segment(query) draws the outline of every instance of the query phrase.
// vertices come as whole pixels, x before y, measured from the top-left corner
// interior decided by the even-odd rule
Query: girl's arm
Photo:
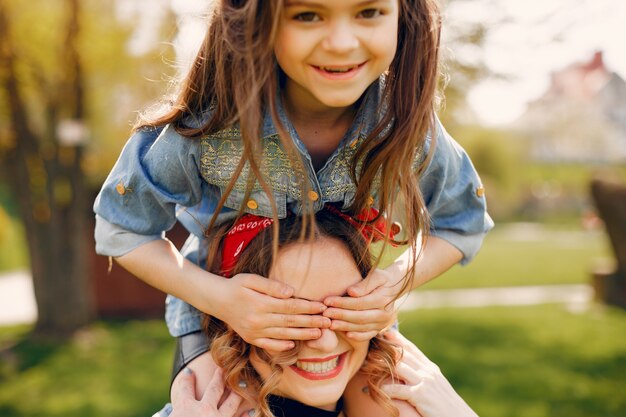
[[[252,275],[239,275],[228,281],[209,273],[184,258],[164,236],[162,231],[170,230],[177,220],[177,207],[196,207],[202,202],[205,213],[211,213],[219,199],[217,188],[208,185],[201,175],[202,144],[197,140],[191,140],[178,134],[171,125],[156,129],[144,129],[136,132],[126,144],[119,158],[104,184],[94,204],[96,216],[96,248],[99,254],[115,257],[122,266],[150,285],[185,301],[202,311],[228,323],[239,332],[246,341],[257,346],[279,350],[289,349],[294,344],[290,339],[310,339],[319,337],[321,327],[328,327],[329,319],[320,316],[323,305],[302,300],[289,300],[291,290],[276,282]],[[190,313],[182,321],[191,320],[196,328],[186,331],[200,330],[198,314]]]
[[[423,251],[415,263],[414,274],[412,278],[412,285],[408,290],[412,290],[423,285],[442,274],[462,260],[463,256],[462,252],[446,240],[434,236],[430,236],[427,241]],[[404,253],[393,262],[390,266],[384,269],[391,275],[393,281],[400,282],[410,269],[412,262],[411,251],[407,249]]]
[[[395,321],[395,312],[392,302],[398,297],[404,278],[410,269],[412,260],[411,251],[408,249],[387,268],[373,270],[367,278],[351,287],[347,290],[349,297],[329,297],[323,302],[330,307],[323,314],[332,319],[332,329],[348,332],[348,337],[360,340],[368,340]],[[447,241],[431,235],[427,241],[422,253],[416,261],[412,282],[412,286],[405,290],[412,290],[439,276],[461,260],[463,256],[459,250]]]
[[[487,213],[485,195],[482,183],[469,157],[462,147],[449,136],[441,124],[437,123],[435,130],[436,141],[428,137],[425,146],[425,152],[430,152],[431,145],[435,147],[429,164],[420,177],[419,184],[431,221],[429,238],[421,256],[416,260],[411,259],[411,252],[407,251],[389,267],[383,270],[377,270],[366,279],[348,291],[349,297],[328,299],[330,308],[324,314],[333,319],[333,329],[349,331],[349,336],[365,340],[384,328],[385,320],[393,320],[393,307],[391,302],[399,293],[401,279],[408,270],[412,262],[416,262],[411,290],[437,277],[458,262],[465,264],[477,254],[485,235],[493,226],[493,222]]]
[[[163,291],[185,300],[198,309],[227,323],[248,342],[265,349],[288,350],[294,346],[293,340],[308,340],[320,337],[321,328],[330,326],[330,320],[319,315],[326,307],[321,303],[292,298],[293,289],[286,284],[251,274],[239,274],[229,279],[205,271],[183,257],[169,240],[154,240],[138,247],[130,252],[116,259],[123,267],[150,285]]]

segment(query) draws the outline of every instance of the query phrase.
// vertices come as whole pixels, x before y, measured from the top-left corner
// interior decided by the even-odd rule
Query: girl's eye
[[[305,22],[316,22],[320,20],[320,19],[319,15],[313,12],[305,12],[295,15],[293,19],[298,21]]]
[[[363,18],[370,19],[377,17],[381,15],[381,10],[372,8],[373,9],[366,9],[360,12],[359,16]]]

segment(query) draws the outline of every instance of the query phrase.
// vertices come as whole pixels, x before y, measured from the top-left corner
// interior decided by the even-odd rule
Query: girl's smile
[[[313,68],[319,72],[322,77],[333,80],[348,80],[356,76],[359,71],[368,63],[364,62],[360,64],[349,65],[331,66],[327,65],[323,66],[317,66],[313,65]]]
[[[396,54],[399,10],[398,0],[377,0],[373,1],[353,0],[299,0],[287,1],[281,19],[274,48],[277,63],[287,76],[285,88],[286,98],[293,107],[309,108],[315,111],[333,108],[345,108],[353,105],[376,79],[389,68]]]

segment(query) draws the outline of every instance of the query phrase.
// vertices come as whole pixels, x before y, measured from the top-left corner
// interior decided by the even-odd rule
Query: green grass
[[[169,375],[173,353],[173,340],[169,337],[162,321],[134,322],[136,321],[97,323],[78,334],[71,341],[63,343],[33,339],[27,335],[28,327],[0,328],[0,416],[6,417],[27,416],[49,417],[150,416],[162,406],[168,397]]]
[[[608,246],[608,242],[603,234],[587,232],[568,228],[559,228],[534,225],[516,225],[516,231],[504,226],[499,230],[495,229],[487,236],[483,247],[475,259],[466,266],[456,266],[443,276],[423,287],[429,289],[475,287],[566,284],[579,283],[589,283],[591,279],[591,272],[599,260],[609,258],[611,254]]]
[[[436,362],[458,391],[477,412],[482,417],[514,416],[519,417],[622,417],[626,415],[626,397],[624,391],[626,368],[626,311],[614,309],[597,309],[579,314],[569,313],[558,305],[533,307],[438,310],[420,310],[402,315],[400,327],[403,333],[414,341],[430,358]]]
[[[622,394],[626,370],[626,311],[595,308],[582,313],[569,313],[558,305],[532,307],[424,310],[401,314],[401,331],[416,342],[425,353],[438,364],[457,390],[482,417],[514,416],[519,417],[623,417],[626,413],[626,397]],[[150,416],[167,400],[169,372],[173,346],[162,322],[156,321],[98,322],[66,342],[35,340],[27,336],[28,326],[0,328],[0,415],[4,417],[49,417]]]

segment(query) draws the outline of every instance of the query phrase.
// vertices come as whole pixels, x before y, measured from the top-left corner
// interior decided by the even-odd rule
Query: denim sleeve
[[[429,137],[426,144],[426,151],[431,146],[435,146],[432,157],[426,169],[420,179],[420,186],[431,220],[431,235],[444,239],[460,250],[463,254],[462,264],[469,262],[477,253],[487,232],[494,226],[493,222],[487,212],[484,190],[480,178],[466,152],[445,130],[438,122],[435,142]]]
[[[149,241],[164,238],[163,232],[169,230],[176,221],[176,206],[193,206],[200,202],[202,195],[202,181],[199,168],[200,146],[199,141],[182,137],[169,125],[160,129],[146,129],[138,131],[130,138],[104,184],[94,203],[94,211],[96,215],[96,250],[99,254],[111,256],[120,256]]]

